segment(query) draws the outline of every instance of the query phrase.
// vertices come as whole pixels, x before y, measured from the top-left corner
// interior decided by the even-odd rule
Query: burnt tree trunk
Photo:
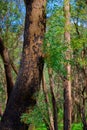
[[[45,29],[45,4],[46,0],[26,0],[26,13],[25,24],[24,39],[22,57],[20,67],[17,79],[14,87],[11,93],[10,98],[6,107],[6,109],[3,115],[0,126],[0,130],[22,130],[26,129],[22,127],[23,125],[20,121],[21,115],[30,107],[31,107],[35,106],[36,102],[36,96],[38,91],[40,87],[41,77],[42,79],[43,63],[42,50],[42,46]]]

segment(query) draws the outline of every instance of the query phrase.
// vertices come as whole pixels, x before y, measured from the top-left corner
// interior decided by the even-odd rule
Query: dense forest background
[[[36,105],[32,107],[26,112],[21,115],[20,120],[29,126],[29,130],[87,130],[87,1],[85,0],[48,0],[46,6],[46,31],[44,35],[44,39],[42,49],[44,60],[44,67],[43,71],[41,84],[39,93],[36,99]],[[9,80],[13,80],[13,85],[17,78],[20,64],[20,60],[22,55],[22,51],[24,38],[24,32],[25,20],[26,8],[25,4],[23,0],[0,0],[0,47],[3,40],[3,45],[6,50],[6,54],[9,58],[9,62],[4,60],[3,57],[1,47],[0,48],[0,106],[0,117],[1,117],[6,107],[8,99],[7,90],[8,83],[7,81],[6,68],[4,67],[10,63],[10,68],[8,65],[7,67],[11,69],[11,74],[13,78]],[[36,92],[36,96],[38,92]]]

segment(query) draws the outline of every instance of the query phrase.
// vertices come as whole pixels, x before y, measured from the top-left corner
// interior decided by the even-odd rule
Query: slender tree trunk
[[[42,84],[43,90],[45,98],[46,106],[47,104],[47,109],[49,117],[50,124],[49,129],[51,130],[55,130],[54,127],[54,122],[53,115],[52,111],[50,107],[50,101],[49,100],[47,88],[44,75],[43,73]]]
[[[36,102],[36,94],[39,90],[40,88],[40,84],[42,76],[43,66],[42,47],[43,40],[45,29],[45,6],[46,0],[26,0],[26,14],[25,23],[24,40],[23,49],[21,62],[17,80],[15,85],[10,96],[6,109],[2,118],[0,126],[0,130],[24,130],[23,125],[20,120],[21,119],[21,115],[30,107],[31,107],[35,106]]]
[[[0,119],[2,116],[2,106],[0,102]]]
[[[86,114],[85,109],[85,101],[84,94],[84,90],[82,94],[83,95],[82,104],[81,110],[82,120],[83,126],[83,130],[87,130],[87,124],[86,120],[86,116],[85,112]]]
[[[71,79],[70,81],[71,77],[71,66],[69,62],[66,64],[66,67],[67,75],[64,81],[64,130],[71,130]],[[70,11],[69,13],[70,9],[70,3],[69,2],[71,1],[67,0],[64,0],[64,6],[65,20],[65,35],[64,33],[65,39],[65,43],[67,47],[66,56],[66,60],[69,61],[71,57],[71,53],[70,40]]]
[[[11,58],[10,59],[11,67],[12,67],[16,75],[18,75],[18,70],[14,64]]]
[[[55,86],[54,83],[53,75],[52,70],[51,68],[48,68],[49,79],[50,85],[51,94],[52,98],[52,102],[53,112],[54,126],[54,130],[58,130],[58,119],[57,106],[55,97],[54,92],[53,90]]]
[[[4,63],[4,66],[6,78],[7,88],[7,97],[8,95],[7,102],[8,102],[10,95],[14,85],[11,71],[11,66],[10,62],[9,55],[7,48],[5,47],[1,38],[0,39],[0,53]]]

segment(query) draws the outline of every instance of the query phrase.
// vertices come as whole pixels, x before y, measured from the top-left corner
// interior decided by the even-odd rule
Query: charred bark
[[[31,107],[35,106],[36,102],[36,96],[38,91],[39,91],[41,79],[42,78],[43,64],[42,50],[42,46],[45,29],[45,0],[26,0],[26,13],[25,24],[24,39],[22,57],[20,67],[18,75],[17,80],[11,94],[5,111],[1,121],[0,130],[24,130],[23,125],[20,120],[21,119],[21,115],[30,107]]]

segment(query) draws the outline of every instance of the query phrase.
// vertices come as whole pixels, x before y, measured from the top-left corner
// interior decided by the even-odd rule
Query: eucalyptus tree
[[[71,56],[71,52],[70,37],[70,2],[69,0],[65,0],[64,3],[64,9],[65,23],[65,30],[64,35],[65,39],[65,43],[67,47],[66,54],[65,53],[67,62],[65,66],[66,68],[66,73],[67,73],[65,78],[64,79],[64,130],[71,130],[71,107],[72,109],[71,104],[72,106],[71,101],[71,67],[70,62]]]
[[[18,62],[20,57],[19,56],[21,53],[22,41],[20,37],[22,36],[23,32],[23,21],[24,21],[23,19],[21,23],[21,19],[20,21],[22,14],[23,13],[20,13],[19,7],[17,5],[15,1],[11,0],[3,0],[5,1],[0,1],[0,56],[1,54],[2,60],[0,57],[0,96],[1,104],[2,108],[5,108],[6,102],[5,100],[7,100],[7,95],[11,94],[10,93],[10,89],[12,85],[13,86],[12,79],[15,80],[16,78],[16,76],[14,72],[12,70],[12,74],[11,71],[11,67],[10,60],[11,58],[13,62],[13,63],[17,65],[17,69],[19,66],[20,65],[16,62]],[[3,59],[4,63],[4,67],[3,65],[2,59]],[[10,76],[10,78],[7,77]],[[20,49],[20,53],[19,51]],[[10,84],[11,82],[12,84]],[[9,57],[10,55],[10,58]]]
[[[74,1],[74,7],[72,4],[71,12],[73,25],[75,32],[76,33],[72,33],[71,31],[72,40],[70,41],[72,42],[73,54],[74,65],[73,67],[74,71],[73,76],[75,77],[73,81],[74,89],[75,94],[74,92],[75,97],[74,100],[75,105],[74,106],[76,105],[77,111],[75,114],[75,117],[77,113],[77,120],[79,120],[78,118],[80,117],[80,121],[81,119],[83,124],[83,129],[86,129],[87,125],[86,116],[87,115],[86,110],[86,103],[87,99],[86,101],[87,94],[86,89],[87,91],[87,61],[86,63],[87,55],[87,45],[86,47],[87,39],[87,14],[86,16],[87,8],[87,4],[85,0],[84,1],[76,0],[78,1]]]
[[[44,62],[43,61],[42,49],[43,39],[46,25],[45,27],[46,20],[45,22],[45,12],[46,0],[33,0],[35,1],[30,0],[26,0],[25,2],[26,8],[25,26],[24,35],[24,39],[22,55],[19,72],[18,75],[17,79],[12,91],[8,102],[4,113],[1,120],[0,129],[3,130],[7,129],[8,130],[22,130],[26,129],[22,127],[25,126],[21,123],[20,118],[23,113],[27,111],[27,109],[31,107],[32,108],[35,106],[36,102],[36,95],[40,88],[40,84],[42,76],[43,66]]]

